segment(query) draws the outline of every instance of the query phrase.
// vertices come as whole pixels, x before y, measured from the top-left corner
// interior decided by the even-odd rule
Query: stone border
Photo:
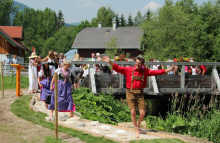
[[[132,123],[120,123],[116,126],[108,124],[99,123],[98,121],[92,121],[80,118],[80,113],[75,113],[74,117],[70,118],[69,119],[68,113],[63,112],[59,112],[59,117],[58,115],[59,121],[59,125],[76,130],[82,131],[84,132],[95,136],[104,137],[111,140],[119,142],[129,142],[133,140],[155,139],[161,139],[165,138],[174,139],[179,139],[185,142],[190,143],[213,143],[206,140],[199,139],[194,137],[181,135],[180,134],[168,133],[164,132],[145,129],[143,129],[141,134],[140,134],[139,138],[136,138],[136,134],[134,129]],[[46,109],[43,102],[39,100],[39,94],[33,96],[30,103],[30,108],[34,110],[36,112],[41,112],[46,114],[49,116],[50,111]],[[52,122],[54,121],[49,120]],[[45,118],[48,119],[48,117]]]

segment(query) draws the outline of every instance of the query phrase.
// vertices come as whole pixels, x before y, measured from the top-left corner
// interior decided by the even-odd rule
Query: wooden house
[[[24,46],[21,42],[23,40],[23,36],[22,27],[18,26],[0,26],[0,61],[4,62],[7,64],[13,63],[12,62],[13,55],[14,57],[15,55],[17,59],[17,63],[24,63],[25,51],[26,50]]]
[[[107,46],[113,42],[114,42],[115,48],[120,49],[121,52],[130,56],[130,58],[136,57],[138,55],[142,53],[141,50],[141,40],[143,33],[143,31],[138,27],[119,27],[117,28],[113,23],[113,27],[104,27],[98,26],[100,27],[87,28],[83,29],[76,37],[75,41],[73,42],[72,49],[77,49],[77,51],[80,57],[86,58],[90,58],[92,52],[93,53],[98,53],[103,54],[108,49],[112,47]]]

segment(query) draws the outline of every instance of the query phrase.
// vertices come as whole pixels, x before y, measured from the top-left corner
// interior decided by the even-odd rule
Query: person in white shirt
[[[28,70],[29,76],[29,92],[32,93],[36,93],[38,89],[38,84],[37,69],[37,59],[38,57],[35,52],[32,52],[31,56],[29,58],[29,72]]]

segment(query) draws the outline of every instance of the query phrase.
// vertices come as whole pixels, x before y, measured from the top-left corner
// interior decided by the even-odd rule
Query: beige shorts
[[[137,105],[138,107],[138,109],[141,110],[145,110],[145,106],[144,95],[142,91],[138,90],[134,90],[130,91],[128,88],[126,91],[126,98],[128,105],[130,109],[135,109]]]

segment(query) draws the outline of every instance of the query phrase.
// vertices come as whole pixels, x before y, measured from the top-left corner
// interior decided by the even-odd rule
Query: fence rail
[[[178,65],[180,71],[178,75],[166,75],[156,76],[155,80],[148,78],[148,85],[145,89],[145,92],[149,94],[161,94],[165,93],[184,92],[182,93],[191,92],[201,92],[216,93],[220,93],[220,81],[218,72],[217,68],[220,66],[220,62],[148,62],[144,63],[148,66],[155,65]],[[119,92],[124,92],[126,87],[125,86],[125,81],[124,76],[120,74],[114,75],[99,73],[91,73],[95,71],[90,69],[95,66],[91,66],[97,64],[108,65],[106,62],[89,61],[72,61],[71,64],[79,65],[86,64],[90,65],[89,68],[89,78],[83,80],[89,80],[83,83],[87,82],[86,87],[91,88],[94,93],[98,92],[102,92],[104,91],[109,93],[118,91]],[[209,69],[209,73],[205,76],[198,75],[196,76],[189,76],[185,74],[185,66],[198,66],[201,65],[205,65]],[[15,75],[15,68],[8,64],[3,64],[3,71],[5,76],[11,75]],[[27,76],[28,74],[28,62],[21,65],[25,67],[20,74]],[[115,62],[122,66],[134,65],[134,62]],[[107,78],[103,78],[103,76],[110,76]],[[105,79],[109,79],[105,81]]]
[[[148,86],[144,91],[149,94],[172,93],[178,92],[183,93],[201,92],[206,93],[219,93],[220,91],[220,82],[217,67],[220,66],[220,62],[147,62],[144,64],[148,66],[155,65],[165,65],[163,66],[172,65],[177,65],[180,69],[181,72],[177,75],[170,75],[169,78],[165,75],[157,76],[156,80],[152,80],[148,78]],[[115,77],[109,75],[111,80],[110,79],[110,84],[101,84],[105,82],[103,78],[99,77],[101,75],[100,74],[95,76],[95,83],[94,81],[90,82],[90,86],[93,90],[94,91],[109,92],[107,93],[116,92],[120,92],[124,93],[125,91],[125,81],[123,77],[123,75],[118,75],[118,80],[114,81]],[[209,68],[211,68],[209,75],[204,76],[200,75],[196,76],[190,76],[186,75],[185,70],[185,66],[200,66],[198,65],[203,65]],[[90,64],[89,68],[92,68],[94,64],[102,64],[106,65],[106,63],[104,62],[90,61],[72,61],[72,64]],[[116,63],[123,66],[132,65],[136,64],[133,62],[114,62]],[[113,86],[117,83],[113,83],[118,81],[119,85],[118,84],[117,88]],[[90,76],[94,76],[93,74],[89,74]],[[101,78],[101,80],[96,80],[99,78]],[[97,85],[99,86],[101,85],[101,87],[97,87]],[[89,78],[92,79],[94,78]],[[98,89],[93,89],[96,88]]]

